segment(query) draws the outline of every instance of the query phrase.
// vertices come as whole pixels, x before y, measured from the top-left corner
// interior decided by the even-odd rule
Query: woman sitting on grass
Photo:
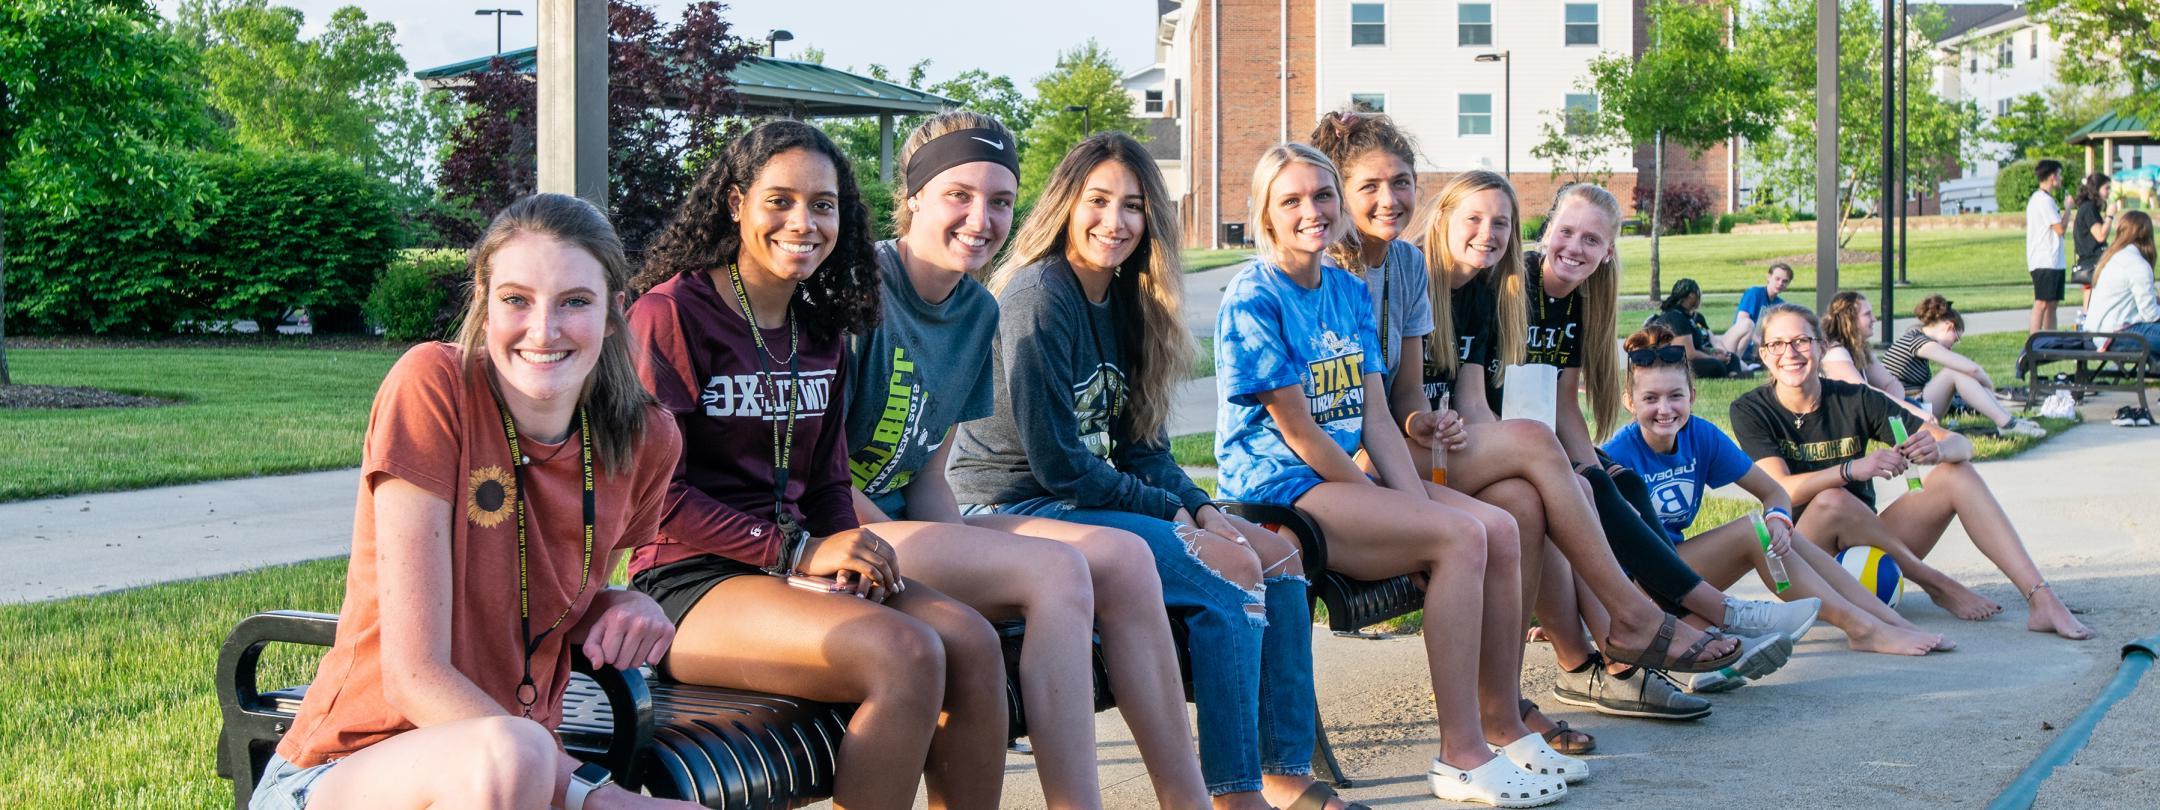
[[[1927,421],[1939,421],[1929,409],[1904,398],[1904,386],[1883,365],[1871,346],[1871,336],[1879,324],[1869,301],[1864,294],[1854,291],[1842,291],[1835,296],[1822,322],[1827,347],[1821,360],[1823,378],[1870,387],[1885,394],[1909,411]]]
[[[1845,631],[1855,650],[1913,655],[1951,647],[1941,636],[1924,633],[1865,590],[1832,556],[1810,543],[1791,541],[1796,534],[1791,498],[1720,429],[1707,420],[1691,418],[1696,392],[1692,372],[1672,333],[1654,325],[1627,338],[1624,349],[1628,364],[1626,406],[1635,419],[1602,446],[1607,454],[1645,480],[1655,512],[1644,517],[1657,521],[1682,558],[1716,588],[1729,588],[1752,569],[1774,590],[1764,553],[1749,519],[1736,519],[1688,538],[1684,532],[1694,521],[1709,490],[1736,483],[1759,501],[1772,539],[1771,553],[1780,558],[1792,586],[1777,596],[1788,601],[1819,598],[1822,618]],[[1689,689],[1697,693],[1737,688],[1745,681],[1720,672],[1697,675]],[[1801,626],[1790,636],[1795,642],[1806,627]]]
[[[1757,341],[1771,381],[1739,397],[1730,408],[1730,422],[1740,446],[1785,490],[1799,511],[1796,529],[1829,552],[1865,545],[1878,547],[1896,559],[1905,577],[1926,590],[1935,603],[1961,619],[1981,620],[1999,613],[2003,608],[1922,562],[1954,517],[1960,521],[1978,549],[2008,577],[2028,603],[2028,629],[2075,639],[2091,638],[2092,632],[2079,622],[2043,578],[2001,505],[1971,463],[1972,445],[1962,436],[1898,409],[1887,396],[1866,387],[1822,378],[1817,354],[1823,342],[1815,316],[1807,308],[1786,304],[1766,309]],[[1877,515],[1872,480],[1897,478],[1915,463],[1935,465],[1923,478],[1924,490],[1905,494]],[[1898,444],[1889,420],[1901,419],[1910,438]],[[1868,452],[1871,439],[1893,446]]]
[[[1964,320],[1945,297],[1932,294],[1919,302],[1914,311],[1920,325],[1904,333],[1880,355],[1884,367],[1904,388],[1905,396],[1926,408],[1939,420],[1951,411],[1954,398],[1991,421],[2000,436],[2046,437],[2047,430],[2030,420],[2012,416],[1996,399],[1993,381],[1980,364],[1952,350],[1964,334]],[[1930,360],[1943,366],[1942,371],[1933,371]]]
[[[629,267],[616,234],[597,209],[573,197],[549,194],[521,199],[499,214],[471,252],[472,295],[456,342],[416,345],[395,365],[377,394],[366,434],[353,547],[337,638],[250,800],[256,810],[297,810],[303,806],[383,808],[696,807],[638,796],[614,786],[605,768],[570,758],[553,737],[575,647],[597,665],[628,669],[658,661],[669,649],[674,630],[652,598],[606,587],[620,551],[649,543],[666,508],[667,483],[680,447],[677,429],[640,387],[631,366],[623,309]]]
[[[833,796],[842,807],[907,807],[924,774],[933,805],[994,806],[1001,790],[1007,713],[1001,645],[987,621],[963,603],[902,577],[892,545],[858,524],[851,493],[842,402],[846,384],[843,333],[877,324],[880,290],[868,218],[844,156],[822,132],[799,122],[774,120],[733,139],[693,187],[682,209],[651,246],[630,321],[640,376],[682,427],[685,448],[671,484],[659,541],[632,557],[632,588],[654,596],[680,631],[662,672],[681,681],[859,705],[838,750]]]
[[[876,256],[883,279],[883,315],[876,327],[850,336],[848,432],[857,518],[896,548],[912,577],[953,596],[993,619],[1025,618],[1018,681],[1046,804],[1059,808],[1099,807],[1090,639],[1099,624],[1110,681],[1161,798],[1198,804],[1206,796],[1185,715],[1177,658],[1157,576],[1143,541],[1128,532],[1040,518],[963,517],[946,474],[956,424],[993,415],[997,301],[974,277],[996,256],[1010,230],[1018,184],[1016,140],[999,122],[980,113],[948,110],[927,120],[902,145],[895,222],[900,238],[876,244]],[[990,525],[1014,526],[1037,536],[1000,531]]]
[[[1656,319],[1668,331],[1679,338],[1677,344],[1685,349],[1695,375],[1704,378],[1746,376],[1736,355],[1716,347],[1706,321],[1700,312],[1702,296],[1699,284],[1692,279],[1684,278],[1675,282]]]

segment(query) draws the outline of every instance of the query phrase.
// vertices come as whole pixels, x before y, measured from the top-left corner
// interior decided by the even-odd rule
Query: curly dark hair
[[[862,198],[847,158],[822,131],[797,121],[777,120],[763,123],[730,141],[697,181],[678,212],[648,247],[644,266],[631,285],[640,293],[679,274],[702,272],[734,262],[742,245],[740,226],[726,203],[730,190],[748,191],[763,168],[774,156],[795,149],[806,149],[830,159],[838,177],[840,226],[832,253],[799,288],[791,309],[811,335],[829,340],[845,332],[865,332],[879,321],[881,278],[875,261],[869,209]]]

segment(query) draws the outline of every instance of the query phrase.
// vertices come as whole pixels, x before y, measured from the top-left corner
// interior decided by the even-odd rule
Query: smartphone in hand
[[[793,574],[786,579],[791,587],[827,594],[848,594],[860,597],[860,594],[854,594],[852,590],[832,577]]]

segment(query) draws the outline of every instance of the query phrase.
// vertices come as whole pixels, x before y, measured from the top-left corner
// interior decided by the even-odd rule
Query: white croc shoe
[[[1540,734],[1533,732],[1505,746],[1487,746],[1495,753],[1505,758],[1530,774],[1562,778],[1567,785],[1580,782],[1589,777],[1588,762],[1561,754],[1554,750]]]
[[[1428,774],[1429,785],[1435,797],[1445,801],[1486,804],[1503,808],[1523,808],[1540,806],[1560,800],[1568,793],[1566,783],[1560,778],[1535,775],[1524,771],[1503,756],[1495,756],[1485,764],[1468,771],[1456,769],[1435,758],[1432,762]]]

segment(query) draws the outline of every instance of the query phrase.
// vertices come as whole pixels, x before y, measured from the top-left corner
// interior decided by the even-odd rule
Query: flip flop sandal
[[[1310,785],[1289,805],[1283,810],[1326,810],[1327,803],[1339,795],[1326,784],[1316,781]],[[1372,810],[1368,806],[1345,800],[1345,810]]]
[[[1547,719],[1555,728],[1539,733],[1557,753],[1573,756],[1590,753],[1596,749],[1596,741],[1594,736],[1584,731],[1572,729],[1567,721],[1553,720],[1548,717]],[[1527,699],[1520,699],[1521,716],[1526,722],[1531,714],[1541,711],[1537,704]]]
[[[1503,756],[1495,756],[1485,764],[1468,771],[1456,769],[1435,758],[1428,772],[1429,788],[1435,797],[1445,801],[1468,803],[1481,803],[1504,808],[1523,808],[1540,806],[1560,800],[1569,790],[1561,778],[1528,774]]]
[[[1608,638],[1603,653],[1610,660],[1647,669],[1686,673],[1696,673],[1714,671],[1730,665],[1741,657],[1740,645],[1724,655],[1707,659],[1703,657],[1705,648],[1710,644],[1726,636],[1713,630],[1704,632],[1703,636],[1676,658],[1665,653],[1672,641],[1678,619],[1670,614],[1666,614],[1650,646],[1643,649],[1631,649],[1619,646]]]
[[[1528,773],[1544,776],[1561,778],[1567,784],[1578,783],[1589,777],[1588,764],[1582,760],[1560,754],[1552,749],[1539,734],[1532,732],[1505,746],[1487,746],[1496,754],[1507,759]]]

